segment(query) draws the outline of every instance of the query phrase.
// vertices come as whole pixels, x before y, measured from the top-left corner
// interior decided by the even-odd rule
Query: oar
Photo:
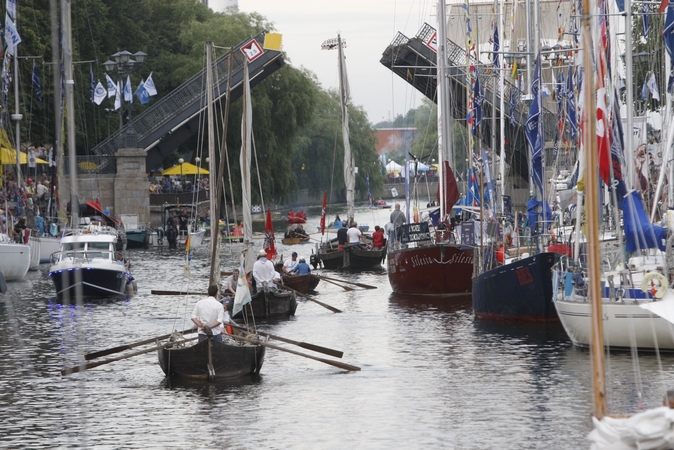
[[[130,358],[136,356],[176,345],[175,341],[165,344],[161,345],[129,354],[105,360],[76,366],[62,370],[60,375],[64,376],[79,372],[117,361]],[[193,337],[180,342],[186,342],[195,340],[199,337]]]
[[[160,290],[151,290],[151,294],[156,295],[200,295],[207,296],[208,294],[204,292],[184,292],[180,291]]]
[[[267,343],[258,341],[253,342],[255,343],[267,347],[278,350],[283,351],[307,358],[322,362],[345,370],[354,371],[358,371],[362,370],[359,367],[340,362],[317,357],[292,350]],[[251,342],[248,338],[242,337],[234,335],[230,335],[232,338],[244,341]]]
[[[323,279],[327,279],[348,284],[352,284],[361,287],[365,289],[377,289],[377,287],[375,286],[365,284],[361,283],[352,282],[340,279],[336,279],[328,277],[324,275],[316,275],[319,277]]]
[[[286,289],[290,290],[301,296],[322,306],[336,313],[341,313],[342,311],[325,303],[319,301],[315,299],[309,295],[296,290],[289,287],[283,284],[283,288]]]
[[[346,286],[342,285],[324,278],[319,275],[317,275],[317,277],[328,283],[338,286],[342,288],[347,291],[352,291],[356,289]]]
[[[152,343],[158,340],[168,339],[173,333],[171,333],[164,335],[155,337],[129,344],[122,345],[117,347],[111,348],[104,350],[89,353],[84,356],[85,360],[90,360],[115,353],[131,349],[132,348]],[[178,333],[182,334],[186,334],[195,332],[198,330],[195,328],[189,328]]]
[[[274,335],[258,331],[256,333],[260,335],[264,336],[301,347],[310,350],[325,354],[339,358],[342,358],[344,352],[308,343],[295,341],[289,339]],[[243,330],[247,329],[238,325],[233,324],[229,321],[228,325]]]

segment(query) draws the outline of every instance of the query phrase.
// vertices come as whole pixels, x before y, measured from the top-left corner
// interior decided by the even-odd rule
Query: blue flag
[[[493,47],[493,61],[494,67],[499,67],[499,55],[498,53],[500,49],[500,44],[498,32],[498,27],[496,23],[494,25]]]
[[[569,125],[570,135],[571,139],[575,139],[577,131],[576,111],[575,94],[573,80],[573,65],[569,69],[567,80],[566,97],[566,118]]]
[[[542,194],[543,190],[543,179],[542,160],[543,142],[542,131],[540,125],[540,112],[539,94],[541,79],[540,53],[537,57],[532,86],[533,101],[530,107],[529,114],[526,124],[525,134],[530,147],[532,164],[531,171],[532,178]]]
[[[622,123],[620,117],[620,103],[617,90],[614,90],[613,114],[611,152],[611,158],[613,175],[612,176],[618,202],[619,209],[622,205],[621,199],[627,194],[627,192],[622,169],[625,165],[624,150],[624,143]]]
[[[135,94],[139,99],[140,104],[145,104],[149,103],[149,94],[144,85],[144,83],[141,79],[141,82],[135,93]]]
[[[670,57],[670,73],[669,75],[667,92],[674,93],[674,4],[670,1],[667,7],[665,22],[663,30],[663,38],[665,47]]]
[[[41,104],[42,102],[42,93],[41,86],[39,78],[37,66],[34,60],[32,76],[32,81],[35,86],[36,90],[36,94],[38,99]]]
[[[642,8],[643,30],[643,36],[647,39],[651,28],[649,19],[648,15],[650,12],[647,4],[646,3],[642,3]]]
[[[90,64],[90,102],[94,104],[94,101],[96,85],[93,72],[92,66]]]
[[[474,106],[475,114],[474,123],[475,129],[479,126],[482,120],[483,116],[482,111],[482,107],[484,99],[484,94],[481,88],[479,78],[479,73],[476,69],[475,75],[474,92],[475,99],[474,102]]]

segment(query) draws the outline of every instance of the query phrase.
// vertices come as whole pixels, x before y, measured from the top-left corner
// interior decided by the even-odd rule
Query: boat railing
[[[90,250],[62,250],[52,253],[50,256],[50,262],[52,265],[64,260],[69,260],[73,262],[90,262],[96,260],[105,260],[110,261],[112,257],[112,253],[108,251]]]

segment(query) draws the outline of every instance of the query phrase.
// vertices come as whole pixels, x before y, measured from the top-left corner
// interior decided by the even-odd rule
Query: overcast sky
[[[379,62],[383,52],[399,30],[409,37],[413,37],[425,21],[435,26],[435,0],[239,0],[239,10],[243,12],[258,12],[274,23],[277,31],[282,34],[282,46],[293,66],[302,66],[315,73],[324,88],[338,88],[337,51],[321,50],[321,43],[330,38],[336,38],[338,31],[347,44],[345,51],[352,102],[364,108],[368,115],[370,122],[375,123],[403,114],[420,104],[422,95]],[[222,10],[226,0],[209,0],[210,7],[217,12]]]

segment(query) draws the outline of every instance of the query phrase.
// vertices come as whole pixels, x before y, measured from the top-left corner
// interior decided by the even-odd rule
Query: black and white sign
[[[411,224],[401,225],[399,229],[401,239],[401,243],[405,244],[411,242],[417,242],[430,240],[429,227],[427,221],[422,223],[415,223]]]

